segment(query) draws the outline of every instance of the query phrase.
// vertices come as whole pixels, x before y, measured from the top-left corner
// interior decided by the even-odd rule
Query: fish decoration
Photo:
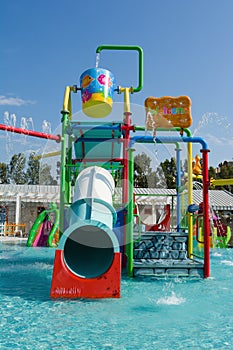
[[[94,79],[95,78],[90,77],[92,76],[86,75],[85,75],[82,80],[82,84],[81,85],[83,89],[84,87],[84,89],[88,87]]]
[[[97,79],[100,84],[103,85],[111,86],[112,85],[112,81],[111,81],[110,77],[105,76],[107,75],[101,74]]]

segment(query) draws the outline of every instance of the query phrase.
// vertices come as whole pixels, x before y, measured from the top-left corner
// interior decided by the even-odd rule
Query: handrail
[[[18,226],[20,231],[20,228],[25,231],[26,227],[26,224],[24,223],[21,224],[17,223],[19,224],[13,223],[7,223],[6,225],[5,223],[4,231],[4,235],[10,235],[15,234],[16,228],[17,230]]]
[[[232,185],[233,185],[233,178],[223,179],[212,179],[211,177],[210,182],[210,186],[214,186],[213,187],[217,186]]]

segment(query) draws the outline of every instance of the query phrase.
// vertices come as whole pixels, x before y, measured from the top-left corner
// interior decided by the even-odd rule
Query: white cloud
[[[220,146],[218,147],[224,146],[222,147],[231,146],[232,148],[233,144],[233,138],[231,137],[232,138],[225,136],[227,137],[221,136],[217,137],[213,135],[209,134],[205,135],[207,142],[213,145]]]
[[[210,143],[217,145],[223,145],[227,142],[225,140],[220,138],[208,133],[208,134],[205,135],[205,138],[209,144]]]
[[[9,97],[2,95],[0,95],[0,105],[4,106],[20,106],[24,105],[33,104],[35,103],[35,101],[25,100],[18,97]]]

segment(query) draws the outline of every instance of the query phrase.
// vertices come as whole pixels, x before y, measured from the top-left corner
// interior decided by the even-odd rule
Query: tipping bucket
[[[95,118],[102,118],[108,115],[112,111],[113,95],[114,91],[115,81],[113,74],[109,71],[105,69],[99,68],[92,68],[87,70],[81,75],[80,80],[81,91],[82,103],[82,109],[85,114],[90,117]]]

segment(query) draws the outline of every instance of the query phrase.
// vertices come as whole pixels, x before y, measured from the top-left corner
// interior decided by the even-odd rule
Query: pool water
[[[0,349],[26,350],[53,349],[81,349],[86,350],[99,349],[135,350],[196,349],[233,349],[233,249],[214,249],[211,254],[211,278],[205,280],[175,279],[154,280],[150,279],[139,280],[123,277],[121,287],[121,299],[83,300],[51,300],[49,297],[55,249],[51,248],[31,248],[25,247],[25,242],[20,244],[0,242]]]

